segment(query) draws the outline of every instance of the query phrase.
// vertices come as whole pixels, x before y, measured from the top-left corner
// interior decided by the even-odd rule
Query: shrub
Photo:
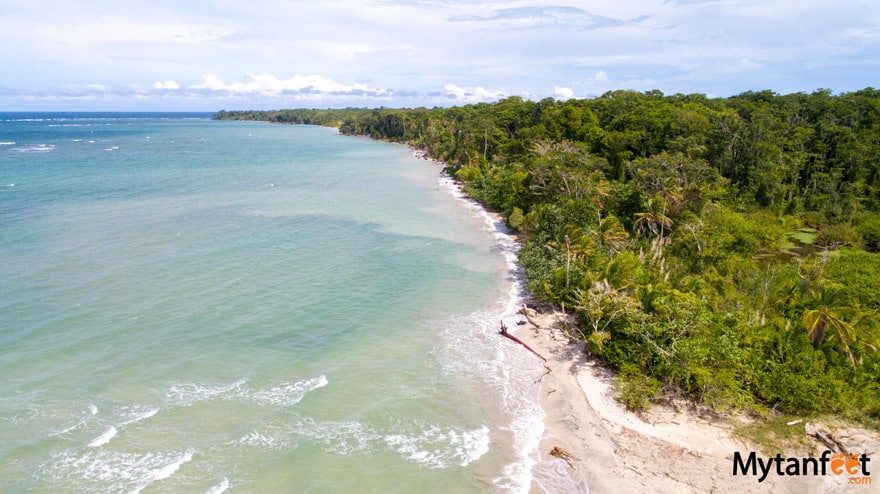
[[[662,385],[657,379],[644,375],[637,366],[631,364],[627,364],[621,367],[618,377],[619,400],[629,410],[635,412],[640,412],[648,408],[652,402],[656,400],[661,395]]]
[[[845,224],[834,224],[826,227],[819,231],[816,240],[816,244],[824,247],[833,249],[848,245],[858,245],[860,242],[860,235],[852,226]]]
[[[856,227],[856,231],[862,236],[862,243],[865,249],[871,252],[880,252],[880,214],[870,213],[865,215]]]

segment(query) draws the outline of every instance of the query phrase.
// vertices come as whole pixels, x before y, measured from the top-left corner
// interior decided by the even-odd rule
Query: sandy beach
[[[594,493],[695,493],[768,492],[779,493],[880,492],[880,482],[869,485],[848,485],[848,475],[802,476],[778,476],[772,473],[761,483],[755,476],[733,475],[734,453],[738,451],[743,457],[757,448],[734,438],[732,431],[735,424],[734,419],[716,420],[701,416],[697,412],[656,405],[641,416],[629,412],[615,398],[614,373],[587,357],[581,345],[571,343],[562,329],[563,315],[554,313],[538,314],[531,319],[541,327],[523,323],[514,330],[515,335],[546,358],[549,371],[541,381],[540,400],[546,414],[544,438],[541,445],[541,455],[548,455],[554,447],[569,454],[557,461],[568,463],[565,468],[583,487],[583,491]],[[849,450],[876,454],[880,447],[880,436],[875,432],[855,428],[834,431],[835,436],[843,439]],[[811,456],[811,452],[789,451],[787,455],[793,457]],[[826,448],[817,441],[815,450],[821,451]]]
[[[545,308],[539,311],[528,309],[528,316],[518,314],[518,323],[508,331],[545,359],[546,372],[541,381],[539,401],[546,415],[544,435],[540,445],[542,460],[553,459],[562,463],[579,488],[579,492],[597,494],[639,493],[670,494],[695,493],[880,493],[880,480],[874,479],[879,471],[880,432],[849,424],[845,426],[810,423],[806,421],[792,425],[805,431],[821,430],[832,434],[851,452],[867,453],[872,460],[868,484],[850,485],[848,475],[801,476],[768,474],[761,482],[754,475],[733,475],[735,452],[746,458],[753,451],[764,460],[780,452],[767,452],[734,436],[734,429],[752,419],[742,417],[721,419],[701,413],[685,402],[676,407],[656,404],[640,415],[629,411],[616,399],[615,372],[587,354],[583,344],[572,342],[564,328],[568,317],[560,312]],[[800,458],[817,456],[828,447],[816,441],[812,450],[785,451],[785,457]],[[487,212],[499,231],[506,231],[503,219],[497,213]],[[434,161],[427,152],[414,150],[414,157]],[[533,484],[532,492],[547,492]],[[463,194],[460,183],[455,181],[459,192]],[[512,236],[518,244],[523,239]],[[555,449],[563,455],[550,454]]]

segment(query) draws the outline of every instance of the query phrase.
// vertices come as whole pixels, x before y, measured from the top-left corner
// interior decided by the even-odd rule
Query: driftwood
[[[829,433],[825,433],[821,431],[817,431],[813,433],[813,437],[820,441],[833,451],[834,451],[848,455],[849,453],[848,449],[839,441],[835,438]]]
[[[500,328],[500,334],[518,343],[524,347],[542,360],[542,361],[547,362],[547,359],[541,355],[527,344],[518,338],[509,333],[503,321],[501,321]]]
[[[521,309],[516,313],[523,315],[528,322],[532,325],[537,328],[542,328],[531,316],[534,310],[529,309],[527,306],[523,305]]]
[[[850,453],[848,449],[843,443],[833,436],[832,432],[823,427],[819,424],[813,424],[809,422],[805,424],[805,431],[808,436],[822,443],[829,449],[838,453],[848,454]]]
[[[560,458],[567,462],[570,467],[574,468],[573,460],[579,460],[579,459],[563,449],[558,446],[554,446],[550,452],[550,455]]]

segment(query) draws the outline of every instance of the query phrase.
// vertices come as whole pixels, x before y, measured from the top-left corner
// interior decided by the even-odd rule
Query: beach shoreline
[[[875,492],[870,485],[847,485],[847,476],[779,476],[772,474],[760,482],[753,476],[733,474],[734,453],[745,455],[757,448],[736,438],[733,433],[734,419],[720,420],[705,416],[692,408],[655,405],[641,416],[626,410],[616,398],[615,373],[587,354],[581,344],[571,342],[563,326],[567,316],[555,311],[532,314],[531,318],[540,328],[528,323],[518,326],[515,335],[547,359],[548,373],[542,378],[539,399],[545,414],[545,428],[540,448],[541,460],[546,460],[555,448],[570,475],[593,493],[677,493],[778,492],[782,493]],[[848,432],[852,451],[877,452],[878,434],[856,428]],[[791,451],[790,456],[802,456],[810,453]]]
[[[538,399],[545,416],[538,454],[538,470],[534,471],[530,492],[545,493],[555,477],[568,475],[567,487],[575,486],[579,493],[695,493],[770,492],[806,494],[836,492],[873,492],[870,485],[848,486],[846,476],[768,476],[760,482],[753,476],[733,473],[734,453],[746,455],[757,448],[734,436],[735,420],[721,420],[701,413],[690,402],[678,407],[655,405],[641,415],[630,412],[616,398],[615,372],[587,353],[583,344],[572,341],[566,328],[575,321],[552,307],[537,311],[524,306],[531,296],[527,292],[525,275],[513,259],[508,259],[516,292],[505,315],[510,332],[543,358],[545,372],[539,384]],[[513,246],[503,246],[505,252],[516,254],[523,238],[506,228],[503,218],[469,198],[456,178],[443,173],[440,179],[452,185],[458,197],[477,206],[493,225],[496,236],[506,237]],[[851,450],[875,453],[880,447],[880,434],[860,428],[846,430],[855,440],[850,441]],[[413,150],[413,156],[443,165],[423,151]],[[808,456],[809,452],[791,450],[790,455]],[[529,313],[516,312],[520,305]]]

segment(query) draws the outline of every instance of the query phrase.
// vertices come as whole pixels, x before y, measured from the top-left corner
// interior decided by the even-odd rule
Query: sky
[[[205,111],[251,109],[361,107],[435,107],[495,101],[515,95],[529,100],[588,98],[619,89],[727,97],[747,91],[771,90],[781,94],[829,89],[835,94],[878,86],[880,74],[880,8],[875,0],[549,0],[502,0],[479,2],[457,0],[92,0],[4,0],[0,12],[0,111]]]

